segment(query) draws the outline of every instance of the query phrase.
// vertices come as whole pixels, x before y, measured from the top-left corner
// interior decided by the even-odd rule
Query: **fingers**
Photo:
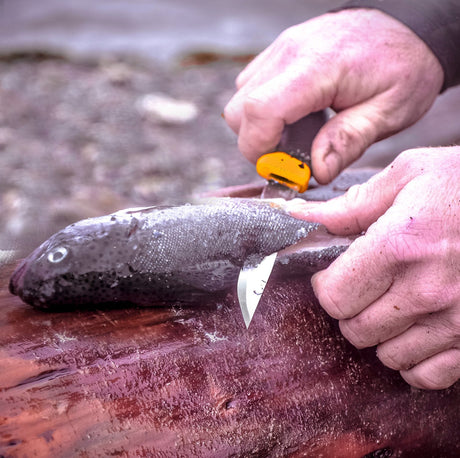
[[[441,389],[449,387],[460,378],[460,331],[454,310],[447,309],[440,312],[423,316],[416,316],[417,303],[410,304],[410,297],[403,294],[394,295],[387,293],[378,300],[352,319],[340,321],[340,328],[345,338],[358,348],[370,347],[379,344],[377,348],[377,355],[383,364],[393,369],[401,371],[403,378],[413,386],[424,389]]]
[[[386,120],[392,118],[386,114],[390,102],[384,94],[344,110],[332,117],[318,133],[312,145],[312,164],[314,177],[321,184],[329,183],[344,169],[360,157],[370,145],[380,138],[387,136],[393,129]]]
[[[409,383],[419,388],[438,389],[448,387],[460,377],[460,291],[458,281],[459,234],[458,229],[458,181],[456,173],[459,157],[458,148],[435,151],[428,149],[407,151],[383,172],[364,185],[352,188],[347,195],[324,204],[306,206],[302,217],[324,223],[332,232],[343,233],[367,229],[366,234],[360,237],[326,270],[315,275],[312,280],[314,290],[323,308],[332,316],[339,319],[342,333],[351,343],[360,348],[378,345],[378,356],[385,365],[399,371]]]
[[[225,118],[231,128],[239,134],[238,145],[241,152],[254,163],[263,154],[273,150],[279,142],[285,124],[291,124],[310,113],[327,107],[330,100],[326,98],[328,91],[323,90],[327,80],[323,78],[321,86],[316,85],[315,90],[310,90],[313,86],[311,79],[314,78],[314,71],[308,73],[293,66],[287,71],[257,85],[248,84],[235,95],[225,109]]]
[[[370,347],[379,344],[377,348],[377,355],[383,364],[395,370],[399,370],[406,381],[413,386],[424,389],[441,389],[449,387],[460,378],[460,329],[458,325],[458,312],[452,307],[433,314],[417,315],[417,304],[412,297],[407,295],[407,286],[405,295],[402,289],[399,294],[386,293],[354,318],[340,321],[340,328],[345,338],[358,348]]]
[[[331,223],[337,222],[333,213],[330,218],[315,217],[312,219],[324,223],[332,232],[341,233],[352,233],[357,229],[363,229],[375,218],[379,218],[376,222],[368,227],[366,234],[356,239],[345,252],[330,265],[328,269],[317,273],[312,278],[313,289],[324,309],[333,317],[341,320],[352,318],[378,299],[389,290],[397,277],[400,283],[403,270],[398,255],[406,243],[404,231],[411,217],[406,215],[404,209],[397,206],[390,207],[380,218],[381,211],[375,211],[372,205],[372,200],[363,199],[361,203],[361,215],[356,211],[353,203],[348,202],[349,214],[340,215],[345,223],[342,232],[333,230],[341,228]],[[317,215],[322,210],[320,205],[309,210],[313,215]],[[380,204],[376,198],[373,205],[388,207],[385,197]],[[361,199],[358,191],[357,200]],[[406,290],[400,294],[407,294]],[[371,191],[369,195],[375,195]]]
[[[411,327],[404,332],[392,338],[390,338],[378,346],[377,350],[377,354],[382,363],[391,368],[397,370],[408,370],[423,361],[437,354],[448,350],[460,344],[459,340],[457,336],[458,332],[452,329],[450,313],[446,311],[434,314],[420,319]]]
[[[358,234],[366,230],[387,212],[393,204],[396,197],[401,190],[412,178],[418,172],[405,166],[405,162],[399,160],[371,178],[368,182],[350,187],[347,192],[343,195],[320,204],[314,205],[310,202],[298,203],[289,208],[289,212],[295,217],[324,224],[330,232],[341,235]],[[405,216],[398,210],[393,210],[386,219],[391,227],[400,220],[404,224]],[[382,228],[381,238],[386,239],[387,228]],[[383,220],[379,226],[383,226]]]
[[[438,390],[447,388],[460,379],[460,351],[457,347],[449,350],[439,353],[425,360],[411,369],[400,371],[402,377],[412,386],[423,389],[434,389]]]
[[[225,119],[233,130],[240,135],[239,144],[243,154],[253,160],[272,149],[278,142],[281,123],[293,122],[310,113],[330,106],[340,113],[322,129],[313,147],[313,174],[320,183],[329,182],[345,167],[359,157],[370,144],[412,124],[428,110],[442,86],[443,72],[437,59],[421,40],[401,23],[379,11],[347,10],[339,13],[326,14],[287,29],[269,47],[253,60],[237,78],[238,91],[225,109]]]
[[[347,251],[334,261],[329,268],[314,275],[311,280],[314,291],[320,303],[329,315],[340,320],[352,318],[384,294],[391,287],[396,273],[394,267],[381,248],[375,245],[374,239],[366,235],[355,240],[350,246]]]
[[[252,87],[256,87],[259,83],[258,79],[262,76],[260,70],[262,68],[273,68],[270,66],[266,66],[267,59],[268,61],[273,54],[272,50],[275,45],[270,45],[253,59],[239,74],[236,79],[236,86],[239,91],[241,89],[252,81]]]
[[[417,319],[417,315],[414,311],[412,304],[407,304],[407,300],[403,291],[395,291],[395,287],[391,289],[358,314],[349,319],[340,320],[340,328],[343,335],[348,340],[357,348],[364,348],[377,345],[403,333],[409,332],[412,328]],[[407,361],[406,355],[402,355],[402,361]],[[400,369],[404,367],[398,367],[394,369]]]

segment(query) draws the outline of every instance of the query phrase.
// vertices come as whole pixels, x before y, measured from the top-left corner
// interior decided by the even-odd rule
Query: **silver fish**
[[[52,236],[23,261],[12,275],[10,282],[10,291],[21,297],[24,302],[40,308],[67,310],[77,306],[113,302],[128,302],[143,305],[180,301],[192,302],[202,295],[227,290],[236,285],[238,273],[244,264],[258,262],[264,257],[296,243],[320,228],[319,224],[306,222],[292,217],[276,203],[249,199],[215,199],[212,203],[171,207],[155,207],[124,210],[111,215],[84,220],[71,225]]]

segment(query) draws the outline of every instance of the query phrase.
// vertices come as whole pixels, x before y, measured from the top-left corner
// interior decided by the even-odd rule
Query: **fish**
[[[283,270],[292,274],[330,263],[351,242],[345,241],[342,245],[323,247],[313,252],[311,247],[333,239],[323,226],[292,217],[283,207],[283,202],[248,199],[221,198],[197,205],[166,206],[126,209],[110,215],[86,219],[71,225],[53,235],[28,256],[16,269],[10,280],[9,291],[36,308],[67,310],[80,306],[113,303],[130,303],[138,305],[147,305],[198,302],[203,295],[224,292],[235,286],[239,272],[244,265],[255,265],[268,255],[280,251],[274,275],[279,275]],[[306,240],[308,245],[293,251],[282,251]],[[310,240],[311,234],[318,232],[319,241]]]

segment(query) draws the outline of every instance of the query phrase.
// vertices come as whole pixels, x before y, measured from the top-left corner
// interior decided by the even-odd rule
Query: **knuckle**
[[[355,184],[350,187],[345,194],[345,201],[347,205],[353,204],[362,200],[363,194],[363,186],[358,184]]]
[[[370,144],[376,139],[376,135],[371,135],[372,131],[370,128],[371,123],[365,118],[361,118],[359,123],[356,123],[356,125],[349,123],[344,124],[344,138],[346,142],[347,149],[351,149],[353,145],[360,145],[359,150],[361,152]]]
[[[451,315],[447,321],[446,325],[449,331],[449,332],[453,338],[456,345],[460,346],[460,310],[456,310],[451,313]]]
[[[440,353],[433,357],[422,362],[413,368],[407,371],[401,371],[402,377],[410,384],[416,387],[429,390],[437,390],[444,389],[449,387],[459,380],[460,376],[460,349],[453,348]]]
[[[428,327],[444,328],[444,329],[458,338],[460,338],[460,320],[459,313],[448,307],[452,304],[452,300],[446,290],[441,284],[438,284],[434,281],[427,281],[430,279],[425,276],[421,285],[414,284],[412,288],[412,303],[414,308],[414,312],[421,315],[421,323]]]
[[[427,327],[427,332],[432,332],[437,334],[445,341],[450,342],[455,346],[460,344],[460,312],[452,309],[448,309],[439,313],[433,312],[426,317],[424,325]],[[438,303],[434,302],[437,306]]]
[[[400,167],[405,169],[408,167],[412,167],[412,165],[416,156],[420,156],[420,148],[416,148],[412,149],[409,149],[402,152],[395,158],[394,163],[396,165]]]
[[[329,124],[328,133],[330,144],[330,148],[337,152],[342,156],[348,159],[347,163],[349,163],[358,158],[363,153],[366,146],[371,143],[367,137],[366,132],[352,126],[350,122],[345,119],[334,119],[333,117]]]
[[[354,216],[354,221],[351,227],[358,228],[364,228],[369,226],[368,221],[362,218],[365,216],[365,212],[361,213],[352,210],[362,203],[366,201],[369,196],[365,185],[356,184],[350,187],[347,191],[344,196],[344,203],[345,209],[350,209],[349,214]]]
[[[418,372],[411,374],[408,378],[407,373],[409,373],[417,368],[407,371],[404,370],[400,371],[402,377],[411,385],[421,389],[432,390],[437,390],[447,388],[451,384],[444,380],[442,375],[438,374],[438,375],[431,373],[429,374],[425,372]]]
[[[294,25],[294,26],[289,27],[282,32],[281,33],[276,41],[277,45],[284,50],[289,50],[298,47],[299,39],[299,27]]]
[[[243,104],[243,109],[245,114],[248,119],[258,119],[266,117],[267,111],[266,104],[254,94],[249,94],[245,100]]]
[[[414,364],[409,361],[405,361],[402,355],[397,348],[391,347],[389,345],[381,344],[377,347],[377,356],[382,363],[383,364],[388,367],[395,370],[408,370]]]
[[[419,260],[422,255],[420,248],[420,244],[407,230],[405,221],[394,221],[393,223],[387,226],[387,233],[383,241],[384,248],[388,258],[388,260],[402,268]]]
[[[378,123],[367,116],[363,114],[355,114],[352,119],[351,114],[345,116],[337,122],[337,129],[334,144],[339,151],[347,152],[347,156],[351,156],[351,160],[355,160],[363,154],[366,148],[377,140],[378,136],[378,130],[376,126]]]
[[[328,285],[328,281],[322,276],[317,276],[312,279],[314,290],[317,297],[321,305],[330,316],[336,319],[344,319],[349,317],[344,309],[343,311],[343,304],[339,293],[337,296],[337,288],[333,288]]]
[[[426,158],[427,148],[412,148],[414,149],[409,149],[402,152],[397,156],[393,163],[394,167],[398,170],[404,172],[406,177],[414,177],[420,175],[425,169],[424,163]]]
[[[239,130],[239,125],[241,121],[240,116],[240,112],[239,108],[232,103],[233,104],[228,104],[225,108],[223,114],[223,116],[228,125],[237,133]]]
[[[340,329],[344,337],[354,346],[359,349],[368,347],[372,345],[367,338],[365,333],[361,331],[359,326],[356,328],[356,318],[351,320],[341,320],[339,323]]]

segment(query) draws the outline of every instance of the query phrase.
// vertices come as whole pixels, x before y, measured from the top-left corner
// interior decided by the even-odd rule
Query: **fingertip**
[[[425,360],[408,370],[400,371],[401,376],[412,386],[422,389],[431,390],[439,390],[448,388],[460,379],[460,350],[454,348],[437,354]]]
[[[415,388],[426,390],[437,390],[447,388],[439,385],[438,381],[431,379],[426,377],[426,375],[418,374],[415,368],[410,370],[401,370],[400,373],[401,377],[410,385]]]
[[[336,178],[345,167],[342,157],[335,149],[333,143],[329,140],[322,144],[322,138],[320,138],[312,145],[312,168],[313,175],[319,184],[328,184],[335,178]]]
[[[327,269],[316,273],[312,276],[311,281],[314,293],[323,309],[333,318],[338,319],[342,319],[347,318],[342,311],[338,304],[338,300],[331,294],[336,290],[333,288],[328,280],[329,273]]]
[[[330,182],[337,177],[344,168],[345,168],[343,159],[341,155],[331,148],[323,160],[323,166],[318,173],[320,182],[320,184],[326,184]]]
[[[236,94],[227,104],[224,108],[222,115],[223,118],[229,127],[237,134],[239,133],[241,122],[241,108],[238,108],[238,104],[236,98]]]
[[[264,154],[264,150],[261,150],[259,144],[256,139],[254,142],[254,138],[245,134],[243,129],[240,129],[238,140],[238,148],[242,155],[246,157],[251,163],[256,164],[259,157]]]
[[[342,334],[352,345],[358,349],[366,348],[374,344],[367,342],[363,335],[355,331],[352,320],[348,319],[343,319],[339,321],[339,327]]]
[[[325,295],[323,286],[324,284],[324,280],[326,276],[327,275],[325,270],[321,270],[323,271],[316,272],[311,278],[311,284],[315,295],[318,300],[323,308],[324,308],[323,303],[325,302],[324,295]],[[326,310],[328,314],[329,314],[328,310]]]
[[[397,354],[388,350],[388,346],[392,346],[390,340],[382,343],[377,347],[376,353],[379,360],[387,367],[391,369],[400,371],[404,368],[401,362],[397,360]],[[407,364],[406,367],[407,369]]]
[[[273,150],[279,142],[284,127],[284,123],[283,119],[272,115],[270,110],[265,109],[264,102],[248,96],[245,102],[239,131],[238,146],[242,154],[254,164],[260,156]]]
[[[312,161],[314,177],[322,184],[326,184],[333,180],[339,173],[356,160],[363,154],[367,147],[371,145],[377,138],[374,125],[367,118],[367,111],[359,106],[344,110],[331,118],[327,122],[318,133],[312,145]]]
[[[241,71],[236,78],[235,83],[237,89],[239,90],[248,82],[249,78],[249,74],[248,67],[247,67]]]
[[[321,276],[322,278],[323,271],[319,271],[321,272],[316,272],[311,278],[311,283],[315,296],[318,298],[319,291],[318,290],[319,285],[321,281]]]

